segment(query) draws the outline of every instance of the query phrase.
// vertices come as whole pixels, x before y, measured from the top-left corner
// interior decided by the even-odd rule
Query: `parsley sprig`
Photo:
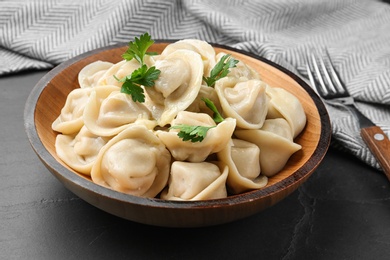
[[[184,141],[190,141],[194,143],[204,141],[202,140],[206,137],[208,130],[209,130],[217,126],[203,126],[195,125],[197,126],[182,124],[178,124],[180,125],[175,125],[170,127],[170,129],[178,129],[180,130],[177,135]],[[211,100],[206,98],[202,98],[202,101],[204,101],[207,107],[213,111],[213,119],[217,124],[223,121],[224,119],[221,115],[217,109],[215,105]]]
[[[223,121],[224,119],[217,109],[215,105],[210,99],[206,98],[202,98],[201,100],[205,102],[206,106],[213,112],[213,118],[214,122],[218,124],[219,123]]]
[[[123,83],[121,88],[121,92],[131,95],[134,102],[138,102],[142,103],[145,102],[145,98],[144,91],[142,86],[147,87],[153,87],[161,72],[153,66],[149,68],[144,62],[145,55],[154,55],[157,53],[151,52],[147,52],[148,49],[154,42],[149,34],[145,33],[138,38],[136,36],[134,41],[129,41],[128,48],[122,56],[125,60],[129,61],[135,59],[140,63],[141,67],[135,70],[129,75],[121,79],[114,76],[119,82]]]
[[[157,80],[160,74],[160,70],[156,69],[154,66],[149,68],[144,64],[141,67],[134,71],[129,75],[121,79],[116,78],[118,81],[123,83],[121,88],[121,92],[131,95],[134,102],[138,102],[142,103],[145,102],[145,98],[144,91],[141,86],[149,87],[153,87],[155,83],[154,81]]]
[[[211,71],[209,77],[203,77],[203,79],[209,87],[213,87],[216,81],[222,78],[227,76],[227,74],[231,71],[228,69],[236,67],[236,65],[239,61],[233,58],[230,54],[226,54],[221,58]]]
[[[180,125],[175,125],[170,127],[170,129],[178,129],[180,130],[177,135],[184,141],[190,141],[194,143],[197,142],[201,142],[205,138],[207,133],[209,129],[216,127],[214,126],[195,126],[183,124],[178,124]]]

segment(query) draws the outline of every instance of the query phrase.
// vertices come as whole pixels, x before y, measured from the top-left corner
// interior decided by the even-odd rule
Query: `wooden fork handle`
[[[373,126],[372,127],[362,128],[361,133],[362,138],[365,142],[379,163],[387,177],[390,181],[390,140],[382,130],[379,126]]]

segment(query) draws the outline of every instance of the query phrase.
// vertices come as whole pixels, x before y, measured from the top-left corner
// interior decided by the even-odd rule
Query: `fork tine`
[[[322,71],[325,77],[328,84],[328,91],[334,93],[332,94],[336,94],[337,93],[337,89],[335,87],[331,78],[329,74],[326,66],[325,65],[324,60],[321,56],[319,59],[320,65],[322,69]],[[331,66],[333,70],[333,68],[331,65],[330,68]],[[333,77],[333,74],[332,75]]]
[[[321,93],[325,95],[329,94],[328,93],[328,91],[326,87],[319,69],[316,59],[315,55],[312,53],[310,54],[311,62],[308,61],[307,64],[307,72],[309,76],[310,81],[313,87],[317,92],[317,93]],[[309,63],[311,63],[311,67],[315,68],[314,69],[314,72],[318,81],[321,84],[317,84],[317,80],[316,82],[315,77],[313,74],[313,70],[310,67]]]
[[[307,57],[306,58],[306,68],[309,79],[311,84],[313,88],[319,95],[318,90],[313,74],[311,69],[309,65],[309,61]]]
[[[335,84],[336,89],[335,90],[341,93],[348,93],[347,89],[345,87],[342,83],[337,73],[334,68],[334,66],[331,59],[330,60],[330,56],[326,48],[325,52],[325,56],[326,55],[329,62],[329,68],[330,72],[332,75],[333,81]]]

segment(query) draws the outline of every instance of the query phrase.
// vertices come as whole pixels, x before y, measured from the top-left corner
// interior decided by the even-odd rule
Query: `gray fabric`
[[[351,93],[359,101],[359,106],[364,113],[383,129],[390,136],[390,5],[379,1],[369,0],[289,0],[229,1],[224,0],[184,1],[130,1],[126,0],[116,1],[101,0],[97,1],[74,0],[54,1],[10,1],[0,1],[0,76],[29,69],[47,69],[86,51],[120,42],[126,42],[145,32],[149,32],[154,39],[172,39],[197,38],[215,43],[225,44],[263,56],[306,78],[305,56],[310,50],[327,48],[336,67]],[[357,123],[350,113],[341,107],[327,104],[333,127],[333,142],[336,146],[345,149],[366,163],[379,169],[378,165],[360,137]]]

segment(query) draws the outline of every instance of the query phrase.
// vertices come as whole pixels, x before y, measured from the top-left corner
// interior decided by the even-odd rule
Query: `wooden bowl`
[[[30,94],[25,107],[25,127],[30,142],[37,155],[54,176],[60,180],[68,189],[87,202],[107,212],[132,221],[152,225],[170,227],[193,227],[208,226],[226,223],[247,217],[265,209],[277,203],[294,191],[312,174],[324,157],[329,146],[331,135],[330,121],[325,107],[321,100],[309,86],[296,75],[274,63],[258,56],[239,50],[224,46],[213,44],[217,52],[222,51],[229,53],[256,69],[260,74],[265,82],[274,87],[281,87],[290,91],[298,97],[303,106],[307,116],[307,124],[304,130],[294,141],[303,147],[291,157],[282,171],[273,177],[269,178],[269,183],[265,188],[227,197],[223,199],[200,201],[171,201],[138,197],[121,193],[105,188],[94,183],[87,177],[74,171],[64,164],[58,157],[54,148],[56,134],[51,127],[52,122],[58,117],[68,94],[71,90],[78,87],[78,73],[86,65],[96,60],[109,61],[115,63],[121,60],[121,55],[128,47],[124,44],[94,50],[71,59],[53,69],[39,81]],[[157,41],[149,50],[160,53],[170,41]]]

